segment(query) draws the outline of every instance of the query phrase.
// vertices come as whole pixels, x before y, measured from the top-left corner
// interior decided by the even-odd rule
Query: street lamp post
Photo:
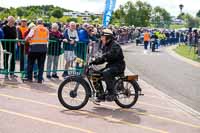
[[[180,11],[181,15],[182,13],[182,12],[184,5],[182,4],[179,5]]]

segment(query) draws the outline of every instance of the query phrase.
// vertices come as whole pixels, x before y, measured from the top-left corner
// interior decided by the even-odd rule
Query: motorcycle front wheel
[[[88,103],[89,97],[89,89],[84,79],[79,77],[73,76],[71,76],[64,80],[60,85],[58,89],[58,98],[61,104],[66,108],[72,110],[78,110],[82,108]]]

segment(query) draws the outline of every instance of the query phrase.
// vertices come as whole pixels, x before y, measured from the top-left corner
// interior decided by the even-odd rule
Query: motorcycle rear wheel
[[[118,92],[118,95],[116,99],[115,98],[115,103],[119,106],[123,108],[130,108],[135,105],[138,99],[139,93],[138,95],[139,86],[137,82],[135,80],[131,81],[125,81],[124,79],[123,83],[123,88],[124,86],[123,90],[122,88],[117,88],[118,87],[122,87],[122,86],[119,86],[116,82],[116,88],[118,90],[122,90]]]

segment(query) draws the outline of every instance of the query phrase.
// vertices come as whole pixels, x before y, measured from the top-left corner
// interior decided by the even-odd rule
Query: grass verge
[[[197,54],[195,54],[196,50],[196,49],[193,48],[195,47],[191,47],[186,45],[181,45],[179,46],[175,49],[174,50],[176,53],[187,58],[197,62],[200,62],[200,57],[199,59]]]

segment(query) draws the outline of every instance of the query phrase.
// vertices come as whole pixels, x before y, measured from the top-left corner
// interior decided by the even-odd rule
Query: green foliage
[[[69,18],[68,16],[64,16],[58,20],[60,21],[58,22],[66,23]]]
[[[124,18],[125,15],[124,8],[121,4],[119,8],[120,9],[118,9],[113,13],[110,23],[116,25],[120,25],[124,24],[125,21]]]
[[[112,24],[120,23],[122,25],[132,25],[142,27],[150,26],[161,27],[169,27],[169,26],[171,22],[171,18],[170,13],[169,13],[164,9],[158,6],[153,9],[152,8],[150,4],[138,0],[134,3],[130,1],[129,1],[124,5],[123,6],[121,5],[119,9],[118,9],[114,12],[112,20]]]
[[[77,23],[80,23],[78,24],[83,23],[82,18],[80,17],[77,18]]]
[[[200,9],[199,12],[197,14],[198,17],[195,18],[189,14],[185,14],[183,13],[178,16],[179,19],[183,19],[184,20],[186,24],[184,25],[171,25],[172,20],[170,19],[172,18],[169,12],[168,13],[165,9],[158,6],[154,8],[151,7],[151,5],[145,2],[139,0],[135,2],[129,1],[123,5],[119,5],[121,6],[114,12],[112,17],[111,20],[111,24],[115,25],[119,25],[121,26],[125,25],[129,26],[133,25],[137,27],[147,27],[147,26],[163,28],[168,28],[170,27],[174,29],[178,28],[187,27],[199,27],[200,23]]]
[[[7,8],[0,7],[0,12],[5,10]]]
[[[111,19],[111,24],[119,26],[126,25],[128,26],[131,25],[142,27],[148,26],[159,27],[169,27],[171,20],[170,14],[164,9],[160,7],[158,7],[152,8],[151,5],[145,2],[139,0],[135,2],[129,1],[125,4],[120,6],[113,14],[112,18]],[[72,18],[65,16],[63,16],[63,12],[68,12],[73,10],[69,10],[51,5],[43,5],[41,6],[33,6],[14,8],[1,8],[0,6],[0,20],[6,18],[11,15],[17,18],[18,16],[21,18],[26,18],[31,21],[35,21],[38,18],[42,18],[47,22],[54,22],[58,21],[63,22],[76,21],[74,22],[82,23],[83,22],[81,17],[76,18]],[[189,14],[183,14],[179,15],[179,18],[183,19],[186,23],[185,27],[199,27],[200,21],[200,9],[199,11],[196,18],[192,16]],[[90,16],[91,20],[91,23],[96,23],[101,24],[102,22],[102,17],[97,17],[93,15]],[[170,27],[178,27],[180,26],[173,25]]]
[[[100,17],[99,22],[99,24],[101,24],[103,20],[103,17]]]
[[[200,10],[196,15],[196,17],[194,17],[188,13],[183,13],[177,16],[179,17],[176,17],[185,21],[185,27],[189,28],[190,27],[194,27],[198,28],[200,25],[200,18],[197,16],[200,15]]]
[[[196,16],[200,18],[200,10],[199,10],[196,15]]]
[[[185,28],[185,25],[183,25],[171,24],[169,28],[172,29],[176,29]]]
[[[70,18],[66,21],[68,22],[75,21],[73,22],[78,22],[78,19],[76,18]]]
[[[24,15],[24,10],[21,8],[17,8],[16,11],[17,16],[21,17],[22,16]]]
[[[92,15],[90,17],[92,21],[93,21],[99,17]]]
[[[198,17],[194,17],[191,15],[187,13],[187,14],[182,15],[182,17],[181,17],[185,22],[185,24],[186,22],[185,27],[189,28],[190,27],[197,27],[198,28],[200,24],[200,19]]]
[[[179,19],[185,19],[183,18],[185,14],[184,13],[180,13],[177,17]]]
[[[165,9],[158,6],[154,8],[152,12],[152,18],[151,16],[152,20],[152,23],[156,26],[154,27],[159,27],[163,28],[165,27],[169,27],[169,26],[171,22],[171,17],[170,15]]]
[[[135,25],[134,23],[130,25],[140,26],[139,27],[145,26],[145,27],[149,25],[150,23],[151,13],[152,9],[151,5],[145,2],[137,1],[135,5],[136,10],[137,12],[136,17],[136,21]]]
[[[56,18],[52,16],[51,16],[49,20],[52,24],[53,23],[57,22],[57,18]]]
[[[67,12],[72,10],[69,10],[58,7],[54,7],[53,5],[45,5],[47,6],[41,5],[43,6],[33,6],[21,7],[14,9],[16,8],[1,8],[0,6],[0,19],[2,19],[6,18],[11,15],[15,17],[17,17],[17,16],[29,19],[41,18],[45,18],[46,19],[51,17],[53,11],[56,12],[61,12],[57,15],[53,17],[62,18],[63,12]],[[54,11],[56,10],[61,10],[59,11]]]
[[[55,9],[53,10],[51,15],[56,18],[62,18],[63,16],[63,11],[60,9]]]
[[[138,1],[135,3],[128,1],[125,5],[121,5],[120,8],[115,11],[111,22],[114,24],[120,23],[120,25],[129,25],[142,26],[146,26],[150,25],[151,12],[152,8],[150,4],[146,3],[147,2]]]
[[[63,16],[63,12],[68,12],[73,10],[68,10],[63,8],[52,6],[54,5],[43,5],[41,6],[35,6],[21,7],[14,9],[16,8],[9,8],[11,9],[5,8],[1,8],[0,6],[0,20],[2,19],[6,19],[7,17],[11,15],[15,17],[15,18],[19,17],[21,18],[25,18],[31,21],[35,21],[38,18],[44,18],[42,19],[46,22],[61,22],[65,23],[67,22],[74,21],[79,23],[83,23],[82,18],[82,17],[75,18],[71,18],[68,16]],[[92,23],[102,23],[102,19],[101,17],[97,17],[93,15],[91,17]]]

